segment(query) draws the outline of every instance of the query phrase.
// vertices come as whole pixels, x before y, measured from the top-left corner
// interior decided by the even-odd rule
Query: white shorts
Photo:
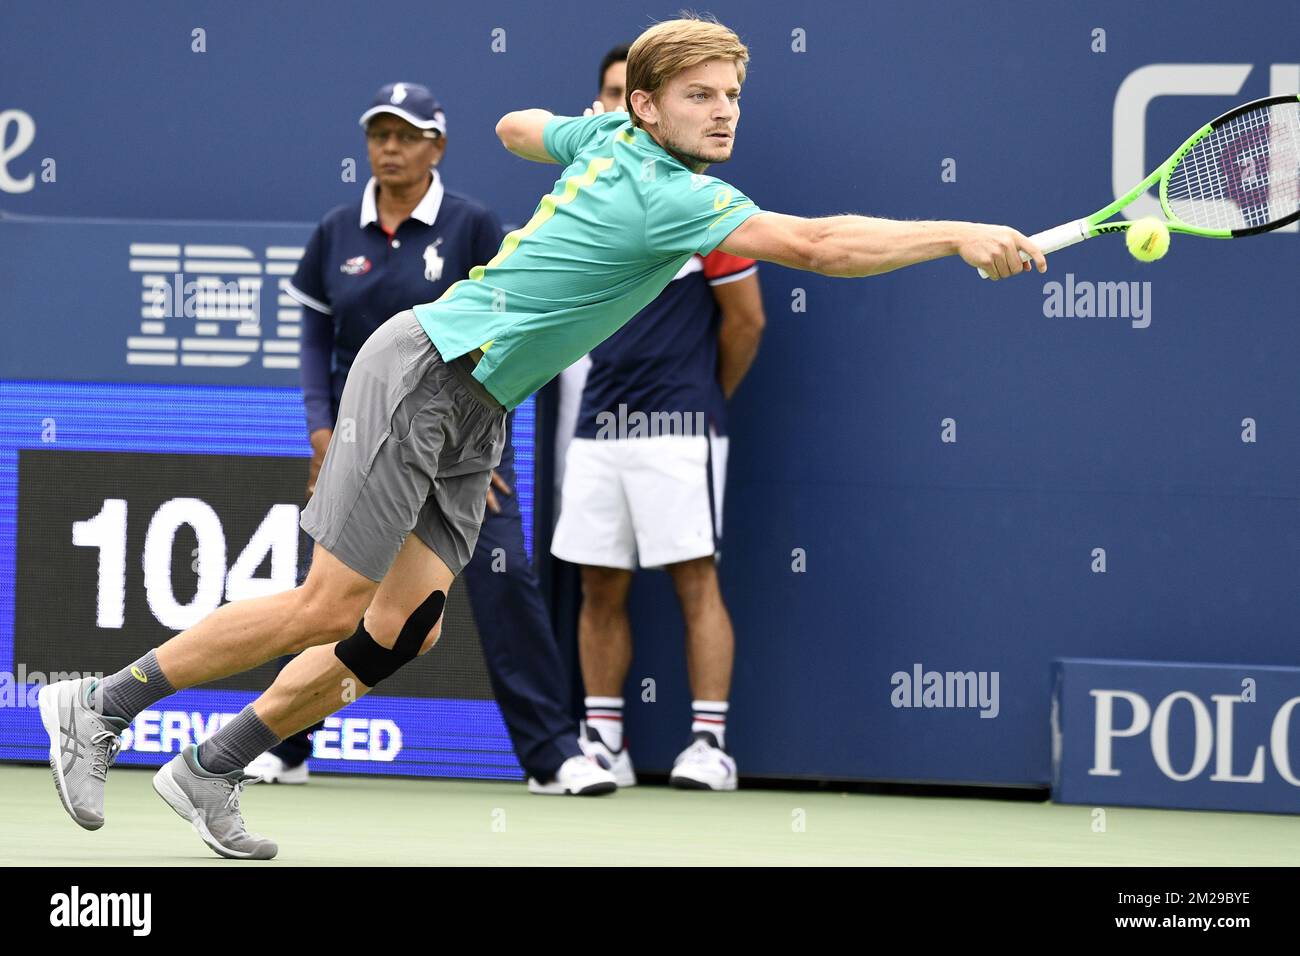
[[[720,550],[722,507],[728,439],[709,432],[709,437],[671,435],[615,440],[574,438],[568,447],[562,489],[560,515],[552,541],[551,554],[570,563],[631,570],[657,567],[717,554]]]

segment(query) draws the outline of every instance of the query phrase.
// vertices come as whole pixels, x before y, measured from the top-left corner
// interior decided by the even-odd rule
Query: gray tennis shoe
[[[154,789],[172,808],[177,814],[190,823],[206,844],[221,856],[234,859],[273,859],[278,851],[277,843],[247,831],[240,810],[240,796],[245,785],[261,780],[238,769],[225,774],[213,774],[202,769],[197,760],[197,745],[190,744],[157,772],[153,779]]]
[[[128,720],[100,715],[96,678],[89,677],[78,680],[61,681],[42,687],[37,696],[42,723],[50,739],[49,761],[55,785],[64,808],[76,823],[87,830],[97,830],[104,825],[104,791],[107,771],[114,762],[120,749],[120,735],[130,725]]]

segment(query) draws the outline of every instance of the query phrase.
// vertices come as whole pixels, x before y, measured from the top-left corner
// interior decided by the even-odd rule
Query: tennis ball
[[[1144,218],[1133,223],[1127,230],[1126,243],[1129,251],[1138,261],[1151,262],[1160,259],[1167,253],[1170,242],[1170,235],[1167,227],[1162,221],[1152,218]]]

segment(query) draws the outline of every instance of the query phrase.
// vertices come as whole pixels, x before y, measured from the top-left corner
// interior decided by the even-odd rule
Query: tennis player
[[[503,232],[494,214],[471,198],[445,188],[438,168],[447,148],[447,115],[428,87],[414,83],[390,83],[381,88],[361,117],[372,175],[358,201],[331,210],[315,230],[286,292],[304,307],[301,365],[307,425],[313,451],[307,497],[311,496],[338,420],[338,410],[352,363],[364,342],[384,321],[414,304],[438,297],[477,264],[489,261],[499,246]],[[532,793],[596,795],[613,791],[615,780],[582,752],[577,723],[568,711],[565,673],[549,615],[526,549],[520,507],[512,492],[515,464],[508,423],[502,459],[493,475],[484,522],[464,577],[493,693]],[[244,771],[265,780],[306,784],[312,744],[305,731],[297,732],[255,760]]]
[[[369,337],[357,356],[342,396],[339,417],[356,422],[352,442],[332,438],[302,526],[316,541],[311,572],[301,588],[229,604],[101,682],[91,678],[48,685],[39,695],[56,787],[67,812],[87,830],[104,824],[104,783],[124,730],[137,713],[174,692],[248,670],[282,654],[302,652],[257,700],[199,746],[189,745],[154,776],[155,790],[222,857],[270,859],[277,844],[247,830],[238,806],[249,760],[360,696],[437,642],[446,594],[472,552],[483,517],[490,476],[502,453],[506,412],[619,328],[658,294],[691,256],[716,250],[831,276],[865,277],[954,254],[1000,279],[1022,272],[1021,250],[1044,272],[1046,258],[1029,238],[1006,226],[940,221],[894,221],[851,215],[812,219],[761,211],[741,190],[703,171],[732,156],[748,50],[732,31],[714,21],[688,17],[659,23],[645,31],[631,47],[627,70],[627,111],[561,118],[538,108],[509,113],[496,126],[502,143],[521,158],[562,165],[563,173],[526,225],[506,236],[495,256],[432,302],[395,316]]]

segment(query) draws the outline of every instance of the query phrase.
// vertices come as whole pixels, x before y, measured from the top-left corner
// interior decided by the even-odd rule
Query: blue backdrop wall
[[[735,401],[723,578],[739,641],[731,737],[743,773],[1045,784],[1049,775],[1049,661],[1057,655],[1294,665],[1300,560],[1297,233],[1293,230],[1240,244],[1178,239],[1164,263],[1141,268],[1116,241],[1099,240],[1054,256],[1049,275],[985,285],[955,259],[868,280],[832,280],[765,265],[761,271],[769,323],[759,362]],[[378,85],[401,78],[429,83],[449,112],[448,186],[488,202],[506,222],[523,222],[555,173],[506,155],[492,133],[501,113],[531,105],[574,114],[594,97],[599,56],[676,7],[641,3],[402,3],[66,4],[9,3],[0,15],[1,207],[13,213],[78,216],[311,222],[359,189],[341,175],[349,158],[367,175],[357,117]],[[1224,28],[1219,5],[1180,2],[797,4],[763,1],[710,6],[752,49],[735,159],[716,169],[766,208],[812,216],[850,211],[897,217],[1005,221],[1029,233],[1090,212],[1138,178],[1206,120],[1244,100],[1300,89],[1300,8],[1283,0],[1261,1],[1239,25]],[[633,594],[638,644],[629,691],[629,730],[642,767],[665,767],[684,740],[688,710],[678,617],[663,577],[641,580]],[[898,707],[894,674],[922,669],[998,674],[997,710]],[[1100,283],[1138,283],[1106,316],[1050,316],[1052,301]],[[5,315],[5,348],[41,332],[41,314]],[[77,248],[68,248],[68,282],[76,282]]]

